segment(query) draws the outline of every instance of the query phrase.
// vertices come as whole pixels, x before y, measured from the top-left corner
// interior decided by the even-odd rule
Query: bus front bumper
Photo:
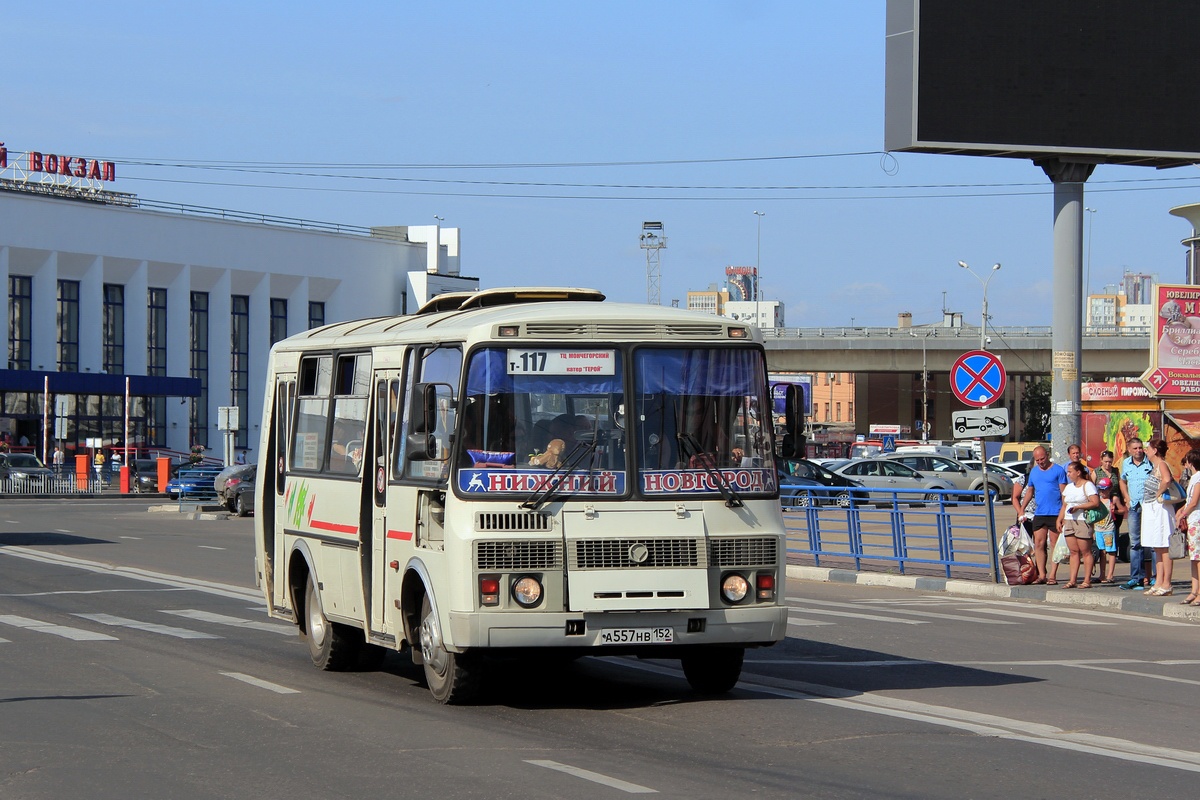
[[[672,633],[672,642],[654,647],[709,645],[769,645],[781,640],[786,636],[787,609],[784,605],[680,611],[578,613],[539,612],[535,611],[449,612],[450,629],[447,646],[455,651],[476,648],[593,648],[602,652],[610,646],[604,639],[613,639],[612,631],[651,631],[668,627]]]

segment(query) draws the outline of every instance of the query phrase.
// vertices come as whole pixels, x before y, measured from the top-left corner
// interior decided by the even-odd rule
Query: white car
[[[954,490],[954,486],[947,480],[929,477],[895,460],[884,458],[866,458],[852,460],[832,471],[861,483],[872,490],[870,494],[872,500],[889,502],[909,502],[913,501],[938,503],[945,496],[942,492]],[[915,490],[925,490],[928,494],[918,495]],[[898,490],[907,490],[900,494],[894,494]]]
[[[949,481],[957,489],[979,492],[985,483],[977,465],[974,469],[968,469],[964,462],[943,456],[930,453],[902,452],[887,454],[886,458],[898,461],[925,474]],[[987,482],[989,491],[994,499],[1011,495],[1013,484],[1008,476],[989,471]]]

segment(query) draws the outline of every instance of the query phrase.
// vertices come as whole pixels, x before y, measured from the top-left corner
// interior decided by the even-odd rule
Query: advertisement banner
[[[1150,354],[1150,366],[1140,378],[1153,397],[1200,397],[1200,286],[1182,285],[1157,285],[1155,291],[1156,316]]]

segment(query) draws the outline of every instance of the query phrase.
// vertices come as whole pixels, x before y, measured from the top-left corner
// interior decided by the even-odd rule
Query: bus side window
[[[323,356],[302,359],[295,418],[291,428],[293,434],[290,468],[298,470],[315,471],[320,469],[327,434],[329,403],[328,393],[331,385],[332,357]]]
[[[328,471],[337,474],[359,474],[362,462],[365,442],[367,402],[370,383],[370,370],[371,360],[369,355],[339,355],[336,372],[333,429],[329,444]]]
[[[419,383],[437,383],[436,418],[432,433],[436,444],[437,460],[408,460],[404,475],[411,478],[433,478],[444,481],[448,478],[449,462],[446,457],[453,446],[453,436],[455,432],[457,389],[460,385],[463,359],[461,349],[455,345],[422,348],[419,352],[415,369],[410,370],[406,378],[406,402],[401,406],[408,415],[413,384],[412,375],[416,372]],[[411,433],[412,419],[405,419],[404,435]]]

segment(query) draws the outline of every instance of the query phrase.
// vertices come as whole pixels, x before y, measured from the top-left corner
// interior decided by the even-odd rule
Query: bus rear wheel
[[[325,616],[321,607],[319,595],[314,578],[311,574],[307,577],[305,596],[305,625],[302,631],[302,637],[307,641],[310,657],[314,665],[323,670],[332,671],[344,671],[352,668],[357,662],[360,641],[355,638],[355,634],[362,635],[353,629],[337,623],[331,623]]]
[[[739,680],[744,658],[744,648],[739,647],[721,648],[714,647],[695,651],[681,658],[681,664],[685,676],[694,691],[704,694],[722,694],[730,691]]]
[[[425,679],[430,692],[440,704],[457,704],[468,703],[477,696],[480,686],[481,666],[477,655],[450,652],[445,648],[438,619],[432,608],[428,595],[422,597],[419,636],[419,642]]]

